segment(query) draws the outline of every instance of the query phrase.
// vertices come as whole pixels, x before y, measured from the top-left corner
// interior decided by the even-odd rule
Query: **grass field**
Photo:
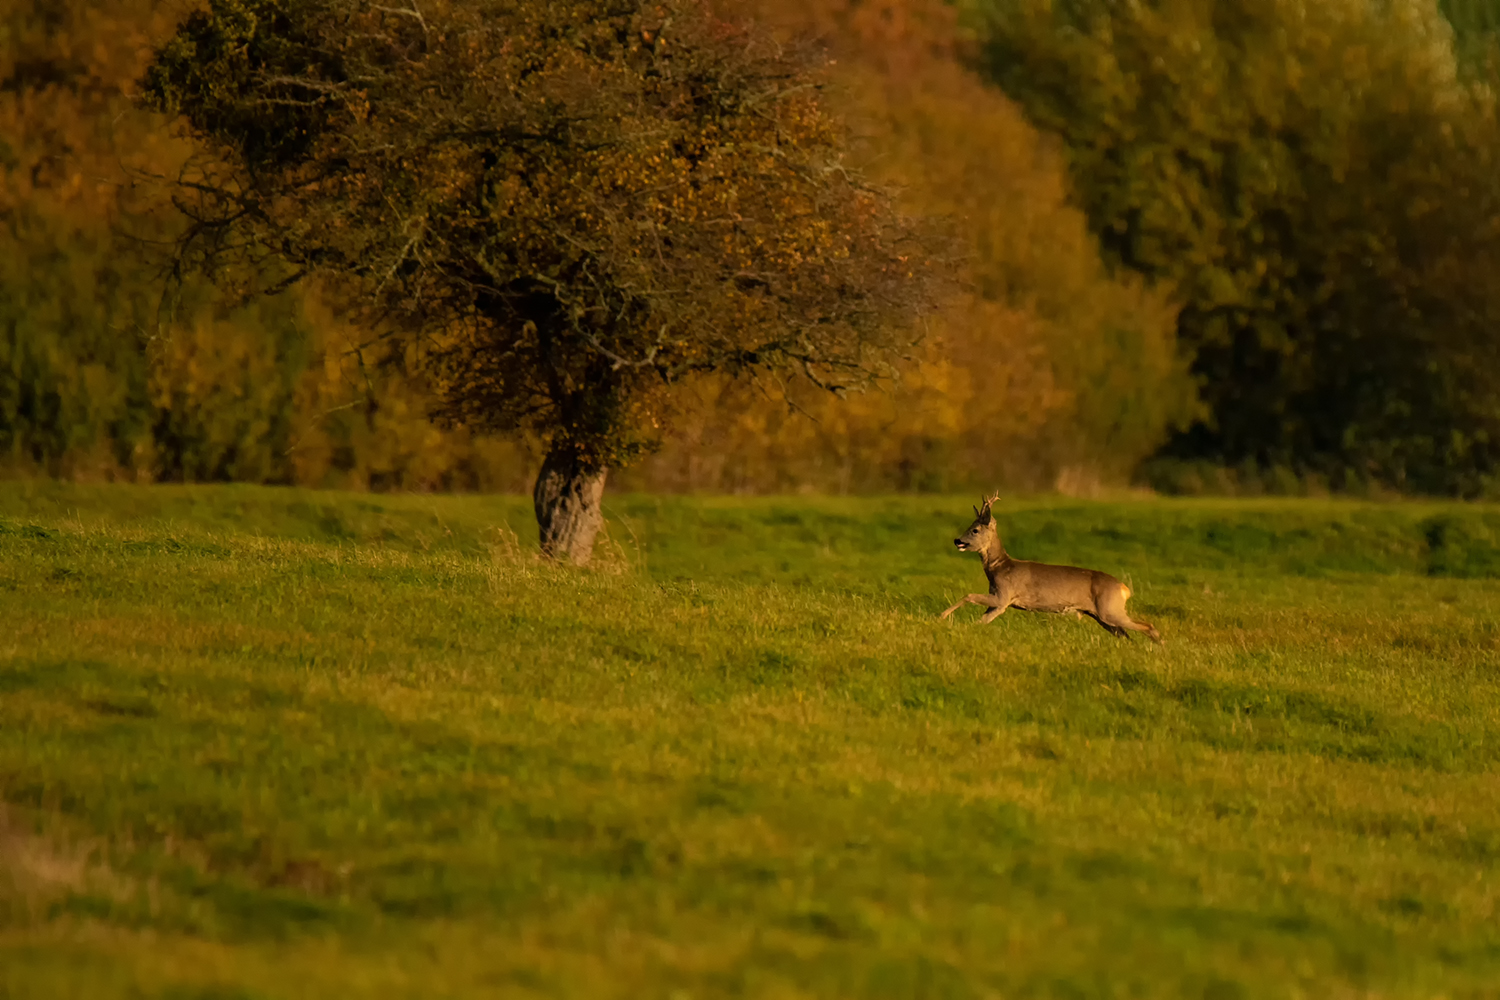
[[[544,567],[528,555],[529,505],[519,498],[368,496],[238,487],[91,487],[10,483],[0,493],[0,998],[565,997],[1500,997],[1500,509],[1443,504],[1268,501],[1001,502],[1001,526],[1013,554],[1105,568],[1133,585],[1132,611],[1162,628],[1167,646],[1113,639],[1092,623],[1013,612],[982,628],[972,608],[941,624],[935,614],[984,582],[976,558],[951,551],[972,498],[812,499],[610,498],[611,544],[596,572]]]

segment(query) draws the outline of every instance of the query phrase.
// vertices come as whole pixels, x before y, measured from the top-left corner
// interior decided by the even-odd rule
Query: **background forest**
[[[1494,88],[1500,4],[1485,0],[1166,0],[1128,5],[1107,0],[754,0],[747,11],[785,35],[815,35],[829,47],[828,99],[851,122],[859,167],[899,192],[903,209],[944,225],[962,288],[926,323],[898,382],[845,399],[771,385],[702,379],[677,400],[686,415],[657,452],[615,478],[618,487],[675,490],[948,490],[979,484],[1081,491],[1134,478],[1171,491],[1389,488],[1470,496],[1495,492],[1500,429],[1496,328],[1500,328],[1500,135]],[[538,441],[477,436],[430,420],[432,391],[410,350],[345,323],[315,286],[239,304],[198,280],[166,284],[160,247],[181,224],[167,179],[198,152],[177,124],[143,110],[134,95],[148,58],[190,7],[156,0],[10,0],[0,11],[0,463],[11,471],[82,479],[229,480],[382,489],[527,489],[539,458]]]

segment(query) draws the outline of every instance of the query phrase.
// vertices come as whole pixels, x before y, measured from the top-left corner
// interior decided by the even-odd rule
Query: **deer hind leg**
[[[1098,614],[1087,610],[1076,613],[1076,617],[1080,617],[1086,616],[1094,621],[1111,634],[1119,638],[1127,637],[1128,633],[1125,628],[1107,621]]]
[[[1126,629],[1145,632],[1151,640],[1159,644],[1163,641],[1157,629],[1149,623],[1135,621],[1126,616],[1122,616],[1118,621],[1109,623],[1116,629],[1116,634],[1122,637],[1126,635]]]
[[[1095,616],[1102,626],[1118,636],[1123,637],[1127,636],[1127,630],[1145,632],[1150,639],[1159,644],[1163,641],[1158,631],[1152,624],[1133,620],[1126,611],[1126,596],[1128,592],[1122,588],[1105,593],[1098,602],[1098,611]]]
[[[964,605],[971,603],[989,606],[991,610],[986,612],[981,621],[990,620],[993,615],[999,615],[1006,605],[1001,604],[999,598],[989,594],[980,594],[970,593],[940,614],[940,620],[947,618]]]

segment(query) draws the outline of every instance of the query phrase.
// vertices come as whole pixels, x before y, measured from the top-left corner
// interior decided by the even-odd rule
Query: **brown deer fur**
[[[1013,559],[1006,553],[992,515],[992,506],[999,494],[984,499],[982,508],[975,507],[976,518],[965,533],[953,541],[958,550],[979,552],[990,587],[988,594],[970,593],[941,614],[943,620],[967,603],[986,606],[980,622],[988,624],[1010,607],[1032,611],[1090,616],[1114,636],[1125,637],[1129,631],[1142,631],[1159,644],[1163,640],[1152,624],[1131,620],[1126,610],[1126,603],[1132,590],[1113,576],[1100,571]]]

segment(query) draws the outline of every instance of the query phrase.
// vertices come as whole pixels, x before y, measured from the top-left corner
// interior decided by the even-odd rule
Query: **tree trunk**
[[[602,499],[607,469],[589,466],[580,462],[570,449],[552,448],[545,459],[534,488],[534,505],[539,528],[541,551],[545,557],[584,566],[590,562],[596,537],[602,525]]]

